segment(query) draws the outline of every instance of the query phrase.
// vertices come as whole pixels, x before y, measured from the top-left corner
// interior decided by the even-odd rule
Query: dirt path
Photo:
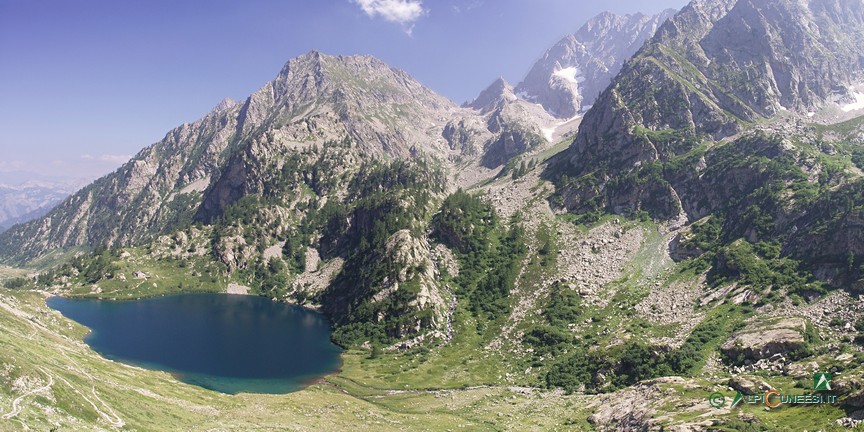
[[[76,387],[63,377],[58,376],[59,381],[60,380],[81,397],[81,399],[90,404],[98,415],[112,426],[116,428],[122,428],[126,423],[117,415],[115,411],[96,395],[95,387],[90,388],[94,397],[110,414],[107,413],[101,409],[89,398]]]
[[[48,384],[44,386],[34,389],[28,391],[14,400],[12,406],[12,411],[2,416],[3,419],[7,420],[11,419],[15,417],[20,413],[22,409],[20,405],[23,399],[31,395],[47,391],[54,385],[54,380],[53,376],[43,371],[49,378]]]

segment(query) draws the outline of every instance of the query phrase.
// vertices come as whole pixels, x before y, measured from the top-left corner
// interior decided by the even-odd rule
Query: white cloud
[[[355,3],[370,17],[374,18],[379,16],[387,21],[398,23],[404,26],[406,31],[410,34],[413,27],[413,23],[428,12],[423,7],[421,0],[351,0]]]
[[[453,5],[452,8],[455,14],[459,14],[463,12],[467,12],[477,8],[484,5],[482,0],[474,0],[476,1],[467,2],[462,5]]]

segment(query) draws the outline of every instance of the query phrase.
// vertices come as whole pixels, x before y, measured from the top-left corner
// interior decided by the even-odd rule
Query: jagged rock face
[[[515,101],[517,98],[513,92],[512,86],[499,76],[490,86],[485,89],[472,101],[464,106],[478,110],[482,113],[487,113],[502,103],[509,101]]]
[[[795,233],[783,246],[783,253],[815,263],[814,272],[818,278],[830,281],[836,285],[847,285],[851,292],[864,294],[864,268],[851,263],[861,261],[857,257],[864,256],[864,210],[850,203],[859,202],[864,190],[864,183],[859,181],[839,188],[836,192],[821,199],[807,212],[790,219],[787,228]]]
[[[400,230],[392,235],[385,244],[386,258],[400,270],[388,278],[383,289],[372,298],[375,303],[382,301],[399,289],[401,285],[415,278],[419,283],[419,291],[411,305],[419,310],[432,310],[434,315],[434,324],[439,325],[443,322],[442,318],[447,305],[436,283],[438,278],[435,272],[435,266],[431,259],[431,249],[427,240],[414,238],[409,230]]]
[[[348,136],[360,144],[372,155],[407,157],[416,151],[441,155],[449,150],[441,137],[441,131],[448,118],[458,107],[450,101],[423,86],[403,71],[392,68],[370,56],[332,56],[312,52],[288,62],[276,78],[254,93],[248,98],[241,112],[244,133],[251,133],[257,128],[269,131],[277,143],[303,144]]]
[[[539,106],[517,98],[511,85],[499,77],[474,100],[464,106],[475,111],[468,116],[452,121],[445,127],[444,136],[452,149],[464,147],[468,141],[483,146],[481,164],[488,168],[494,168],[504,164],[512,158],[549,140],[543,137],[543,130],[556,121]],[[470,118],[479,114],[482,123]]]
[[[226,99],[210,113],[192,124],[185,124],[169,132],[162,141],[146,148],[116,171],[94,182],[68,198],[42,218],[15,227],[0,236],[0,256],[19,259],[31,258],[55,249],[83,245],[103,245],[126,244],[148,238],[154,233],[172,225],[180,215],[194,211],[209,180],[223,162],[236,134],[237,115],[241,107],[235,102]]]
[[[770,116],[783,108],[796,110],[800,112],[815,111],[835,92],[845,92],[845,86],[861,78],[864,64],[864,49],[860,46],[864,38],[860,30],[864,24],[864,4],[854,1],[814,0],[809,2],[793,1],[740,0],[713,26],[700,43],[704,52],[704,58],[711,61],[704,64],[694,63],[709,79],[718,81],[721,86],[733,90],[733,94],[759,115]],[[661,29],[666,32],[672,29]]]
[[[864,46],[861,30],[864,26],[864,6],[859,2],[812,1],[806,4],[797,1],[739,0],[707,0],[693,2],[664,24],[632,60],[628,62],[583,121],[583,126],[567,156],[574,172],[583,173],[600,164],[627,171],[647,160],[664,159],[687,150],[701,137],[721,138],[739,132],[742,121],[752,121],[771,116],[784,109],[807,113],[819,107],[832,97],[832,89],[839,86],[842,91],[861,77]],[[672,131],[678,136],[663,137],[649,132]]]
[[[373,157],[409,158],[424,155],[443,161],[484,154],[495,153],[495,167],[528,148],[542,142],[540,125],[552,120],[542,109],[516,99],[508,83],[498,80],[475,101],[479,109],[461,108],[416,82],[404,72],[391,68],[371,57],[335,57],[311,53],[289,62],[276,79],[251,96],[240,115],[261,126],[248,132],[248,137],[222,168],[213,186],[208,190],[198,213],[200,220],[211,220],[239,198],[262,191],[262,168],[277,161],[287,150],[349,138],[360,146],[358,159]],[[506,146],[495,147],[498,142],[505,142]]]
[[[692,149],[702,140],[723,138],[739,132],[744,123],[769,117],[784,109],[805,114],[836,98],[832,91],[844,91],[861,77],[864,48],[861,30],[864,26],[864,5],[860,2],[840,2],[816,0],[810,2],[754,0],[707,0],[693,2],[664,24],[636,55],[629,61],[587,114],[572,146],[562,155],[558,169],[570,176],[580,177],[601,167],[612,179],[637,170],[653,161],[664,161]],[[672,190],[666,196],[658,195],[658,200],[677,201]],[[567,207],[574,208],[586,198],[581,197]]]
[[[674,11],[668,10],[653,16],[641,14],[619,16],[606,12],[591,19],[575,34],[566,36],[544,54],[531,69],[523,81],[516,88],[516,92],[531,102],[539,103],[550,113],[560,118],[571,118],[593,104],[596,98],[609,84],[622,66]]]

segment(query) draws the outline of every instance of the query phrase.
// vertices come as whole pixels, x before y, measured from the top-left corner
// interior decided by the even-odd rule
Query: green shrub
[[[16,277],[18,278],[13,278],[5,281],[4,284],[5,287],[11,289],[19,289],[27,285],[28,281],[26,278],[20,277]]]
[[[533,348],[536,355],[544,355],[549,354],[558,355],[568,350],[573,345],[574,337],[569,331],[550,326],[538,326],[527,331],[523,337],[523,342]]]
[[[574,323],[580,318],[582,313],[581,306],[581,300],[578,294],[572,290],[565,287],[558,283],[551,285],[549,300],[544,310],[543,314],[549,324],[559,327],[565,327],[569,324]]]
[[[527,248],[524,242],[524,231],[516,215],[510,222],[510,229],[505,231],[501,226],[494,208],[476,196],[466,193],[460,189],[446,198],[432,222],[434,238],[455,250],[460,266],[459,276],[453,281],[458,286],[457,295],[468,300],[469,309],[477,316],[490,321],[506,315],[510,309],[509,293],[512,289],[518,276],[519,264],[527,252]]]

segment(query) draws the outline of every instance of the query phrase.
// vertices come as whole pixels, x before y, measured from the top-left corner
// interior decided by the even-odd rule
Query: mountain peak
[[[225,97],[211,110],[214,112],[223,112],[228,110],[232,108],[238,104],[238,102],[233,100],[229,97]]]
[[[465,104],[463,106],[486,112],[492,109],[502,101],[511,101],[516,99],[512,86],[502,77],[499,77],[494,81],[472,101]]]
[[[353,115],[361,116],[372,115],[373,110],[390,112],[398,104],[409,104],[422,110],[454,109],[452,102],[432,92],[403,71],[396,69],[369,55],[335,56],[312,51],[287,61],[274,80],[266,84],[247,99],[243,109],[243,128],[246,133],[265,123],[284,124],[296,116],[322,110],[328,111],[333,117],[346,119]]]
[[[608,12],[601,13],[587,22],[574,34],[568,35],[561,39],[538,60],[523,80],[515,89],[516,93],[528,100],[540,104],[551,114],[560,118],[572,118],[588,108],[620,69],[624,61],[631,57],[656,30],[674,11],[668,11],[652,16],[642,14],[618,15]]]
[[[290,99],[297,95],[286,94],[292,92],[311,97],[317,97],[328,94],[341,88],[345,93],[350,93],[347,88],[367,88],[393,80],[402,82],[413,79],[407,73],[391,67],[385,63],[370,55],[362,55],[336,56],[315,51],[311,51],[300,56],[293,58],[286,62],[276,79],[272,82],[274,97]]]
[[[307,72],[315,71],[332,72],[333,68],[341,66],[354,65],[362,65],[369,68],[375,68],[392,69],[389,65],[378,59],[370,55],[333,55],[314,50],[308,52],[288,60],[280,71],[280,75],[295,73],[302,71]]]

